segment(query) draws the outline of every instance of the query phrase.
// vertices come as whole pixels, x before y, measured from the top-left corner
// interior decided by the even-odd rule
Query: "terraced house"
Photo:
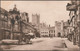
[[[24,34],[27,34],[31,32],[33,33],[37,30],[32,26],[33,25],[29,23],[29,20],[28,13],[25,12],[21,13],[20,12],[19,10],[18,12],[18,8],[17,10],[16,5],[14,5],[14,8],[9,10],[9,11],[4,10],[6,9],[0,8],[0,40],[7,39],[17,40],[22,41]]]
[[[10,38],[9,34],[10,35],[11,26],[10,25],[10,18],[7,16],[9,15],[8,11],[4,10],[6,9],[0,8],[0,39],[2,40],[3,39]]]
[[[80,46],[80,0],[71,0],[71,2],[67,4],[66,9],[67,7],[67,11],[70,11],[69,15],[70,19],[68,20],[69,26],[68,30],[69,29],[68,39],[73,42],[74,45],[76,45]]]

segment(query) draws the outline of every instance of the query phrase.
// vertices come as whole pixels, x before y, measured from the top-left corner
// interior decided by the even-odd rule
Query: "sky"
[[[69,1],[1,1],[1,7],[4,8],[4,9],[10,11],[8,10],[13,9],[14,5],[16,4],[17,7],[20,12],[27,12],[29,14],[30,22],[32,21],[32,14],[37,14],[35,13],[40,14],[40,22],[42,23],[43,22],[49,25],[49,23],[52,27],[53,26],[55,25],[55,21],[61,21],[62,20],[67,21],[69,18],[69,11],[66,11],[66,6]]]

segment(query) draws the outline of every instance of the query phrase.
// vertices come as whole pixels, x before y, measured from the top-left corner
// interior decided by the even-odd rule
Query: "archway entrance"
[[[59,37],[61,37],[61,33],[59,31],[58,36]]]

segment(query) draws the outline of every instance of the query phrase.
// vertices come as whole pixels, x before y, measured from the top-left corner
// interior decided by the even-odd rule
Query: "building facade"
[[[4,9],[0,8],[0,40],[6,39],[10,39],[14,40],[12,39],[21,40],[23,39],[23,35],[28,33],[32,30],[33,31],[35,31],[35,28],[31,25],[33,24],[29,24],[29,20],[28,13],[24,12],[25,13],[20,13],[17,9],[15,4],[14,8],[9,10],[9,12]]]
[[[40,36],[43,37],[49,37],[49,31],[48,26],[44,23],[40,23]]]
[[[21,19],[26,22],[29,23],[29,20],[28,13],[24,12],[22,13],[20,13]]]
[[[40,20],[40,15],[36,14],[32,14],[32,25],[38,30],[39,30]]]
[[[69,29],[67,28],[70,28],[68,22],[66,22],[68,21],[64,22],[64,28],[63,26],[64,30],[64,37],[68,37]]]
[[[67,11],[70,11],[69,16],[70,18],[68,22],[69,22],[69,27],[73,27],[71,29],[69,28],[67,28],[71,30],[69,32],[68,36],[69,35],[68,39],[73,42],[74,45],[78,44],[76,45],[80,46],[80,1],[76,0],[71,0],[71,2],[67,4],[66,9],[67,7]],[[70,38],[71,37],[73,38]]]
[[[68,23],[63,21],[63,20],[59,22],[57,20],[55,23],[55,36],[58,37],[63,37],[67,36],[67,29]]]
[[[51,37],[55,37],[55,27],[51,27],[49,26],[48,30],[49,28],[49,36]]]
[[[61,35],[61,22],[56,21],[55,24],[55,35],[56,37],[60,37]]]
[[[8,16],[8,11],[4,10],[6,9],[0,8],[0,12],[1,10],[0,15],[0,39],[4,39],[8,38],[9,40],[10,36],[7,35],[10,35],[11,26],[10,25],[10,18]]]

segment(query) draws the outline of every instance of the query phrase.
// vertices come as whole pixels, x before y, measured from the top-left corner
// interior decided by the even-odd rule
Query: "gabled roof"
[[[4,9],[0,7],[0,14],[6,14],[4,15],[9,14],[7,13],[9,12]]]

